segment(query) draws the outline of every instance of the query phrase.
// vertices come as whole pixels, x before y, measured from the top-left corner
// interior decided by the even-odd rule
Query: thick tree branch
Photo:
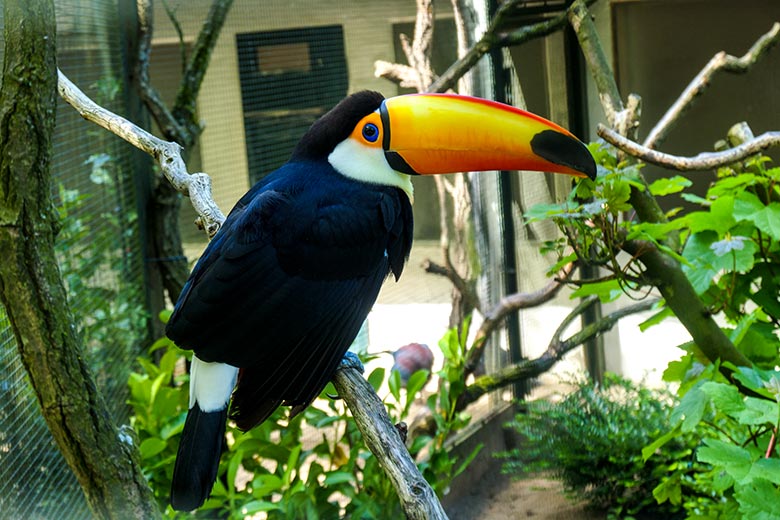
[[[361,431],[365,442],[390,479],[397,492],[407,518],[414,520],[441,520],[447,517],[435,493],[419,472],[398,432],[391,422],[383,404],[372,387],[357,370],[350,368],[340,368],[335,374],[333,382],[338,393],[345,401]]]
[[[493,332],[503,321],[508,315],[517,311],[538,306],[553,299],[565,284],[564,280],[568,278],[575,269],[575,264],[571,263],[564,267],[556,278],[540,289],[529,293],[517,293],[505,296],[491,309],[485,313],[483,321],[475,336],[471,347],[466,355],[465,376],[472,374],[477,367],[484,353],[487,341]]]
[[[419,84],[419,76],[414,68],[407,65],[387,62],[388,61],[378,60],[374,62],[375,72],[375,77],[380,77],[396,83],[405,88],[417,88]]]
[[[746,72],[766,54],[780,39],[780,23],[776,22],[768,32],[761,36],[743,56],[738,58],[728,54],[724,51],[718,52],[694,78],[649,133],[643,144],[646,148],[655,149],[663,142],[669,133],[680,119],[703,93],[710,84],[714,75],[719,71],[741,74]]]
[[[622,136],[618,133],[600,124],[597,130],[598,134],[608,142],[632,156],[645,162],[680,171],[712,170],[739,161],[772,147],[780,146],[780,131],[770,131],[738,146],[717,152],[703,152],[693,157],[681,157],[657,151]]]
[[[478,378],[470,385],[466,389],[458,403],[458,408],[462,409],[485,394],[521,380],[525,380],[536,377],[552,368],[565,354],[588,341],[597,337],[611,330],[618,321],[626,316],[651,309],[659,301],[655,299],[643,301],[616,311],[603,317],[599,320],[586,326],[580,331],[565,340],[560,339],[567,327],[597,301],[596,297],[591,296],[583,300],[563,321],[554,334],[546,351],[536,359],[525,361],[505,368],[493,374],[482,376]]]

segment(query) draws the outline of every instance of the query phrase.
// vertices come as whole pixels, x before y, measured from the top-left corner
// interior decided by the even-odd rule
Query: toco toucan
[[[454,95],[416,94],[385,98],[376,92],[362,91],[348,97],[314,123],[299,142],[288,162],[256,184],[239,200],[195,266],[175,306],[165,332],[181,348],[193,349],[188,412],[174,468],[171,502],[175,510],[193,510],[208,498],[216,477],[228,415],[244,431],[266,420],[281,404],[293,406],[293,413],[302,410],[323,390],[365,320],[385,279],[391,274],[398,280],[412,245],[412,176],[481,170],[532,170],[595,177],[596,166],[587,148],[568,131],[536,115],[491,101]]]

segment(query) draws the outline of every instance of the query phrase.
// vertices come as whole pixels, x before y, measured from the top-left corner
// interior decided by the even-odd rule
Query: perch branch
[[[94,102],[69,80],[62,72],[58,70],[58,91],[62,98],[76,109],[82,117],[102,127],[155,158],[165,176],[177,190],[189,197],[209,237],[213,237],[225,219],[224,215],[214,202],[211,193],[211,179],[206,173],[188,174],[181,153],[181,146],[175,143],[162,140],[127,120],[105,109]]]
[[[626,316],[651,309],[659,301],[656,299],[646,300],[624,308],[602,317],[599,321],[587,325],[579,332],[564,340],[561,337],[569,325],[589,308],[598,301],[597,297],[591,296],[583,300],[563,321],[554,334],[545,352],[536,359],[524,361],[503,369],[494,374],[479,377],[472,384],[467,387],[458,404],[459,409],[463,409],[467,405],[473,402],[486,393],[506,386],[514,382],[534,378],[547,371],[567,353],[580,345],[609,331],[618,321]]]
[[[503,321],[508,315],[519,310],[538,306],[554,298],[565,284],[564,282],[575,269],[576,265],[572,262],[564,266],[557,277],[542,288],[530,293],[517,293],[505,296],[491,309],[485,314],[484,319],[476,334],[471,347],[468,352],[465,367],[465,375],[471,375],[478,365],[487,344],[488,339],[492,333]]]
[[[406,517],[413,520],[446,519],[447,517],[434,491],[421,475],[397,431],[390,420],[383,404],[371,386],[357,370],[350,368],[338,369],[332,381],[339,395],[343,398],[354,417],[369,448],[390,479],[399,496]]]
[[[420,473],[386,414],[381,402],[371,387],[355,369],[346,369],[338,371],[334,379],[339,395],[345,399],[368,446],[390,477],[398,492],[407,517],[413,519],[447,519],[435,494]],[[181,148],[178,144],[161,140],[123,118],[99,106],[74,85],[62,72],[58,71],[58,90],[63,99],[70,104],[86,119],[119,136],[156,159],[165,175],[175,188],[190,198],[211,237],[218,229],[225,217],[213,201],[210,190],[210,178],[204,173],[188,174],[180,154]]]
[[[770,30],[759,38],[747,52],[740,58],[728,54],[724,51],[718,52],[694,78],[649,133],[643,144],[646,148],[655,149],[664,141],[668,134],[680,119],[708,87],[714,75],[719,71],[741,74],[746,72],[780,40],[780,23],[775,22]]]
[[[374,62],[375,72],[375,77],[387,79],[396,83],[405,88],[418,88],[418,75],[415,69],[407,65],[387,62],[388,61],[379,60]]]
[[[780,146],[780,131],[769,131],[753,139],[733,148],[717,152],[703,152],[693,157],[684,157],[672,155],[654,150],[624,137],[618,133],[600,124],[597,130],[598,134],[608,142],[636,158],[640,159],[645,162],[681,171],[710,170],[739,161],[771,147]]]

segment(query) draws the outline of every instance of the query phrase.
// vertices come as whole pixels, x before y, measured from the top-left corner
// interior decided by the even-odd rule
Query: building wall
[[[414,0],[391,0],[379,2],[353,2],[342,0],[303,1],[299,0],[275,0],[263,2],[261,7],[251,0],[236,0],[227,18],[226,23],[215,47],[198,102],[198,112],[205,126],[200,143],[203,170],[212,176],[215,200],[225,212],[229,210],[235,202],[249,187],[237,54],[235,37],[237,33],[338,24],[343,25],[350,92],[365,89],[377,90],[389,96],[397,93],[397,87],[386,80],[374,77],[374,60],[392,61],[395,56],[392,23],[414,20],[416,6]],[[176,16],[188,41],[195,38],[211,2],[207,0],[195,0],[179,5]],[[156,2],[154,43],[169,43],[178,39],[173,25],[169,22],[162,2]]]

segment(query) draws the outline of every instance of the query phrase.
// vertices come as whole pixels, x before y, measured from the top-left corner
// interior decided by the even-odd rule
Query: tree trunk
[[[129,437],[125,440],[111,420],[104,402],[98,393],[84,358],[54,253],[54,239],[57,229],[57,217],[51,202],[50,162],[56,103],[55,15],[53,1],[6,0],[4,4],[5,56],[0,103],[0,281],[0,299],[6,310],[24,364],[48,425],[60,450],[82,486],[88,503],[95,518],[159,518],[157,505],[138,464],[138,452]]]

